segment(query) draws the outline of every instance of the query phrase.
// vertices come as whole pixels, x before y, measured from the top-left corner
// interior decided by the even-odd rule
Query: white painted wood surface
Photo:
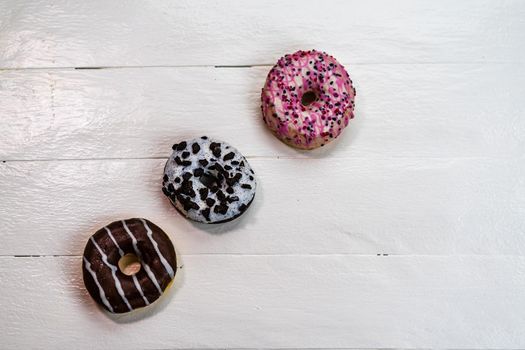
[[[0,258],[0,270],[3,280],[3,302],[13,306],[4,309],[0,324],[4,337],[3,348],[42,348],[67,349],[81,347],[101,349],[182,348],[243,348],[249,345],[260,348],[345,348],[350,345],[356,348],[410,348],[417,347],[455,348],[483,344],[484,348],[517,348],[523,341],[523,310],[516,307],[525,303],[525,257],[439,256],[391,256],[387,257],[335,255],[259,255],[185,255],[182,259],[175,285],[162,301],[137,315],[111,316],[95,308],[83,286],[78,257]]]
[[[108,2],[103,0],[83,1],[59,0],[50,3],[44,0],[3,0],[0,5],[2,34],[0,46],[5,48],[0,54],[0,66],[13,68],[32,67],[47,67],[175,65],[248,65],[273,64],[283,53],[302,48],[322,48],[346,63],[397,63],[522,62],[525,57],[525,34],[523,30],[525,10],[519,0],[510,1],[472,0],[463,1],[447,0],[438,2],[405,0],[394,3],[383,0],[362,1],[358,0],[334,0],[324,3],[300,0],[286,1],[273,0],[259,1],[232,0],[222,1],[165,0],[145,1],[137,0]]]
[[[525,38],[525,2],[517,1],[284,1],[56,1],[0,0],[0,263],[0,349],[31,348],[53,349],[308,348],[410,348],[525,349]],[[356,118],[338,141],[315,152],[298,152],[279,142],[265,128],[259,115],[259,92],[267,72],[280,55],[301,48],[319,48],[334,54],[348,69],[358,88]],[[145,216],[163,227],[173,240],[180,258],[176,283],[159,303],[134,315],[112,317],[97,308],[83,287],[79,258],[88,237],[104,223],[132,216]],[[159,191],[163,164],[176,140],[206,134],[227,140],[247,155],[258,176],[260,186],[253,207],[239,220],[218,227],[193,224],[180,217]]]
[[[524,160],[450,159],[387,160],[349,159],[278,159],[256,158],[249,161],[257,173],[260,186],[252,208],[240,219],[225,225],[202,225],[189,222],[179,215],[160,191],[164,159],[14,162],[1,163],[0,188],[6,202],[0,227],[4,244],[0,248],[0,255],[80,255],[89,234],[116,218],[143,216],[157,223],[171,234],[182,253],[189,254],[328,254],[333,253],[378,254],[502,254],[521,255],[525,253],[525,186],[525,164]],[[43,210],[51,204],[54,210]]]
[[[525,95],[525,64],[457,64],[413,65],[351,65],[349,69],[356,83],[359,102],[356,112],[359,116],[340,139],[326,147],[312,152],[298,151],[275,141],[274,136],[262,126],[260,112],[260,90],[270,67],[216,69],[212,67],[84,70],[15,70],[2,73],[0,99],[13,102],[0,105],[0,114],[14,116],[9,127],[0,129],[0,156],[4,159],[36,159],[133,158],[168,157],[174,138],[206,134],[221,137],[241,149],[248,157],[279,156],[315,158],[402,157],[497,157],[522,156],[525,145],[522,132],[525,128],[525,105],[517,102]]]

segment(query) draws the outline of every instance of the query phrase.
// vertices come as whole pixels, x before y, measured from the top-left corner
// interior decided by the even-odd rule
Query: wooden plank
[[[280,143],[265,127],[260,114],[260,91],[269,67],[238,69],[192,68],[117,69],[93,70],[5,71],[0,73],[0,160],[25,159],[132,158],[167,157],[174,141],[206,134],[231,142],[247,156],[282,156],[298,158],[341,157],[503,157],[522,156],[525,148],[525,119],[521,117],[525,112],[525,65],[497,65],[361,65],[350,67],[358,89],[356,118],[340,138],[326,147],[312,152],[300,152]]]
[[[520,1],[460,1],[422,2],[414,0],[393,2],[385,0],[363,2],[336,0],[322,2],[298,0],[284,2],[276,0],[262,2],[238,0],[206,2],[160,0],[153,2],[136,0],[108,2],[101,0],[80,3],[64,0],[56,1],[4,0],[0,5],[0,68],[41,67],[180,65],[238,65],[273,64],[282,54],[301,49],[317,48],[328,51],[346,63],[489,62],[523,62],[525,54],[525,5]]]
[[[62,349],[94,349],[263,348],[453,348],[461,349],[520,348],[525,347],[525,317],[522,311],[525,300],[525,257],[451,257],[406,256],[400,257],[350,256],[248,256],[200,255],[196,256],[182,256],[176,282],[165,297],[150,308],[133,315],[111,316],[97,308],[83,287],[80,257],[16,258],[0,258],[0,275],[2,279],[2,316],[0,320],[3,348]]]
[[[517,0],[444,2],[360,0],[220,1],[160,0],[68,1],[0,0],[0,275],[0,348],[63,349],[155,349],[208,348],[317,349],[398,348],[525,349],[525,278],[525,98],[525,3]],[[314,152],[299,152],[279,143],[263,126],[259,111],[259,92],[269,68],[283,53],[313,47],[329,51],[347,66],[358,89],[356,119],[338,142]],[[110,316],[97,308],[83,287],[80,265],[84,243],[94,231],[110,221],[135,216],[147,217],[166,229],[180,255],[176,284],[157,305],[132,315]],[[258,176],[260,186],[253,206],[241,219],[214,227],[188,222],[177,213],[159,191],[163,165],[173,141],[205,134],[231,142],[247,155]],[[108,67],[112,69],[77,70],[73,67]]]
[[[2,198],[0,209],[0,255],[47,254],[81,254],[88,237],[103,225],[115,220],[137,216],[146,217],[165,229],[182,252],[189,254],[215,253],[254,254],[280,253],[285,254],[326,253],[395,254],[524,254],[525,240],[525,163],[523,158],[514,160],[460,159],[396,159],[386,160],[348,159],[344,160],[326,159],[283,159],[277,160],[256,158],[249,161],[257,174],[259,185],[254,204],[241,219],[222,225],[193,224],[180,216],[160,191],[164,160],[119,160],[15,162],[0,163],[0,191]]]

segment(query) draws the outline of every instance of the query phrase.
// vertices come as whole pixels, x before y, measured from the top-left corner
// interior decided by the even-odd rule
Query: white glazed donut
[[[245,212],[253,200],[256,190],[256,181],[253,170],[243,155],[228,143],[203,137],[185,141],[173,145],[173,153],[165,165],[162,190],[178,211],[191,220],[204,223],[221,223],[235,219]]]

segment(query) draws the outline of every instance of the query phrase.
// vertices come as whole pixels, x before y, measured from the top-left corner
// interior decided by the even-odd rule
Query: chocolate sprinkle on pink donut
[[[284,142],[291,146],[303,149],[312,149],[323,146],[339,136],[354,116],[353,112],[355,105],[354,100],[356,91],[349,76],[344,67],[331,56],[323,52],[312,50],[310,51],[300,51],[286,55],[279,60],[269,73],[261,95],[263,120],[276,136]]]

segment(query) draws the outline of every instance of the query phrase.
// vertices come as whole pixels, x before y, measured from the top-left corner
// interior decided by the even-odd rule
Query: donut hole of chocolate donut
[[[215,170],[207,172],[205,172],[201,177],[200,175],[199,181],[208,188],[214,187],[219,185],[218,172]]]
[[[301,101],[302,105],[306,107],[310,105],[317,100],[317,96],[316,92],[312,90],[309,90],[302,94]]]
[[[118,262],[118,266],[121,272],[126,275],[128,276],[132,276],[139,272],[141,268],[141,262],[140,258],[136,255],[132,253],[129,253],[124,255],[120,258]]]

